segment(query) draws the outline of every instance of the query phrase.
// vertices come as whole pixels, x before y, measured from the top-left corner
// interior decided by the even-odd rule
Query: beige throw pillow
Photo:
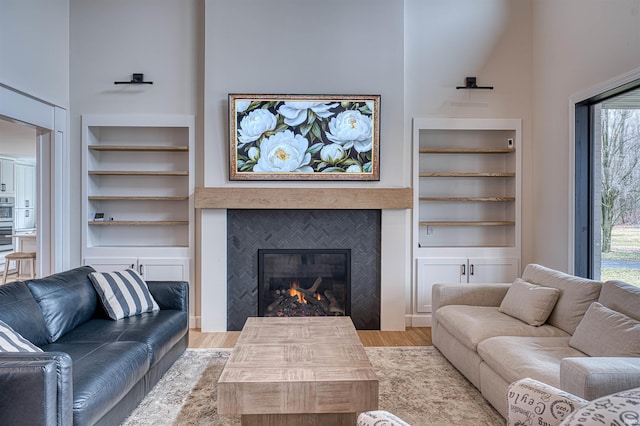
[[[640,322],[633,319],[623,314],[610,309],[595,301],[590,306],[569,342],[570,346],[593,357],[640,357]]]
[[[560,291],[555,288],[541,286],[529,283],[517,277],[510,287],[499,308],[499,311],[522,321],[533,326],[539,326],[545,323],[552,311],[559,297]]]

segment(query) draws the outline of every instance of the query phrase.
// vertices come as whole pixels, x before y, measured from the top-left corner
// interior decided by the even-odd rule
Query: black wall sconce
[[[144,81],[144,74],[142,73],[133,73],[130,81],[116,81],[113,83],[117,85],[120,84],[153,84],[153,82],[151,81]]]
[[[493,90],[494,86],[478,86],[476,77],[466,77],[465,80],[465,86],[457,86],[456,89],[484,89]]]

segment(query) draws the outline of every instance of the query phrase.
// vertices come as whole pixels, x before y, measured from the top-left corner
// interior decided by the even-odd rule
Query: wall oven
[[[14,219],[15,199],[12,197],[0,197],[0,251],[14,250],[14,244],[13,239],[11,236],[14,232]]]

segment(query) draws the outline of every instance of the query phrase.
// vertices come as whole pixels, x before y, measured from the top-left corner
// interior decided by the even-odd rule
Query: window
[[[576,105],[575,176],[575,267],[574,272],[578,275],[601,280],[619,279],[640,286],[640,80],[598,95]]]

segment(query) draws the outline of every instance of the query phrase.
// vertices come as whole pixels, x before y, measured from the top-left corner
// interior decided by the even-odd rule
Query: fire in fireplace
[[[288,317],[299,316],[339,316],[350,315],[350,302],[351,254],[349,249],[260,249],[258,253],[258,316]]]

